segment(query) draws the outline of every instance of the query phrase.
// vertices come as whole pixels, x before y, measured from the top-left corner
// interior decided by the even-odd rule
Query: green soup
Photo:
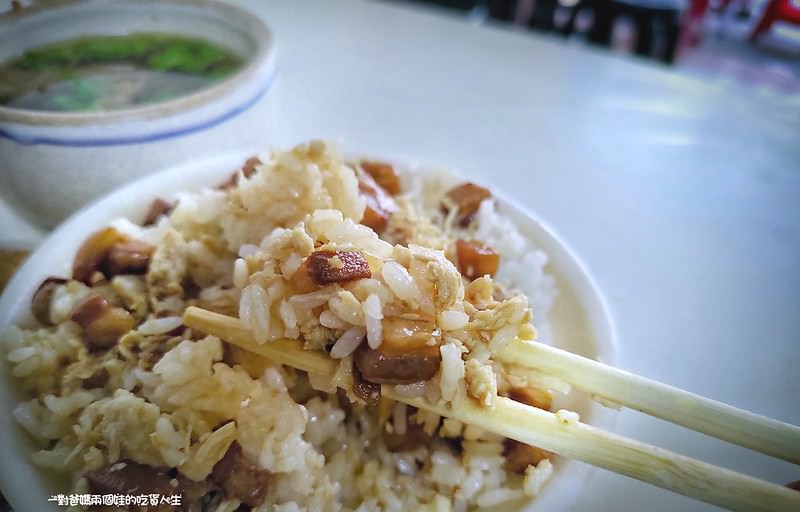
[[[190,38],[154,33],[137,33],[123,36],[82,37],[33,49],[0,65],[0,105],[13,108],[46,111],[80,112],[116,110],[166,101],[204,88],[241,68],[244,60],[229,50],[198,38]]]

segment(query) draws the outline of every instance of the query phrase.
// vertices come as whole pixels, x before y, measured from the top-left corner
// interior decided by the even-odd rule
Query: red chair
[[[778,20],[800,25],[800,5],[791,0],[770,0],[761,19],[751,33],[749,38],[751,42],[755,42],[763,33],[770,29],[773,23]]]
[[[691,0],[682,20],[682,25],[678,45],[678,53],[689,46],[698,46],[702,40],[705,24],[705,15],[709,7],[709,0]],[[723,0],[729,3],[730,0]]]

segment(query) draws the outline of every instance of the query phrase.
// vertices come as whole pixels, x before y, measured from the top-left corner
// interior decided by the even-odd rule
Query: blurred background
[[[368,0],[361,8],[351,2],[341,1],[341,13],[351,12],[355,9],[367,10],[368,4],[384,4],[410,11],[428,12],[443,17],[460,18],[476,25],[499,27],[558,45],[593,48],[599,53],[662,70],[678,70],[680,74],[697,77],[705,84],[734,85],[733,89],[763,97],[771,97],[782,105],[779,109],[800,104],[800,0]],[[288,7],[290,2],[298,1],[295,7],[313,17],[313,3],[300,0],[233,0],[243,6],[269,11]],[[25,251],[9,250],[0,246],[0,290],[26,255]],[[0,0],[0,13],[18,10],[28,5],[54,3],[56,0]],[[0,201],[0,218],[8,217],[8,207]],[[303,26],[302,19],[291,22],[292,27]],[[598,69],[587,70],[588,74],[597,78]],[[332,12],[336,12],[336,0],[331,0]],[[442,39],[443,46],[454,42]],[[749,125],[738,129],[749,130]]]
[[[521,31],[530,31],[560,39],[569,45],[590,44],[605,48],[623,58],[646,59],[678,68],[706,80],[737,82],[748,87],[763,88],[791,95],[800,94],[800,0],[382,0],[450,12],[467,17],[477,23],[504,24]]]
[[[550,221],[583,256],[610,299],[624,344],[622,367],[791,422],[796,417],[797,373],[798,219],[800,152],[800,0],[227,0],[247,8],[273,25],[279,45],[280,77],[266,111],[281,122],[272,140],[257,129],[242,130],[231,123],[262,119],[255,108],[216,127],[238,139],[250,133],[275,146],[310,137],[334,137],[377,154],[424,155],[494,183]],[[631,414],[622,414],[617,432],[782,483],[797,479],[792,471],[728,449],[721,443],[688,435]],[[634,482],[599,473],[577,510],[614,510],[621,495],[630,510],[688,510],[687,502]],[[176,140],[103,149],[126,151],[125,158],[92,158],[96,161],[131,162],[131,156],[154,155],[178,144]],[[0,288],[27,253],[0,245]],[[20,162],[30,148],[73,156],[61,148],[11,145],[14,156],[0,159],[0,165]],[[193,158],[219,138],[211,129],[185,153]],[[32,2],[0,0],[0,13]],[[3,219],[3,204],[0,200],[0,234],[14,230]],[[454,20],[507,30],[486,30]],[[667,363],[680,355],[679,366]]]

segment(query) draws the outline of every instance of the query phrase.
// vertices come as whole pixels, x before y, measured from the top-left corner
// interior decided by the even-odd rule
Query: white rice
[[[238,251],[238,255],[242,258],[253,255],[259,252],[259,246],[252,244],[243,244]]]
[[[138,326],[137,330],[144,335],[149,335],[164,334],[175,330],[183,325],[183,321],[181,317],[177,316],[171,316],[158,318],[153,316],[151,316],[143,323]]]
[[[328,301],[328,305],[331,311],[339,317],[343,321],[353,325],[365,325],[364,313],[362,304],[355,298],[351,292],[347,291],[339,291],[336,295],[331,297]]]
[[[294,329],[297,325],[297,316],[293,306],[291,303],[285,300],[281,300],[279,308],[279,313],[282,321],[284,325],[287,329]]]
[[[233,281],[235,286],[240,289],[245,287],[249,276],[249,272],[246,261],[240,257],[235,260],[234,266]]]
[[[327,302],[338,293],[335,287],[331,286],[312,292],[304,294],[292,296],[289,300],[293,307],[300,309],[307,310],[321,306]]]
[[[530,466],[526,469],[523,482],[523,490],[526,495],[530,497],[535,497],[540,493],[545,484],[550,478],[553,472],[553,466],[549,459],[543,459],[535,466]]]
[[[407,397],[411,398],[416,397],[422,397],[424,394],[426,386],[426,382],[416,382],[418,383],[406,384],[399,384],[394,386],[394,390],[398,395]]]
[[[389,261],[382,266],[381,270],[381,274],[386,283],[392,291],[399,299],[410,302],[413,301],[419,301],[420,293],[414,280],[409,273],[407,269],[395,261]]]
[[[363,303],[363,309],[366,328],[367,340],[370,348],[375,349],[379,347],[383,340],[382,325],[381,321],[383,317],[380,300],[376,294],[370,294]]]
[[[337,387],[353,390],[354,353],[365,340],[372,349],[384,344],[383,318],[398,317],[432,325],[441,360],[438,373],[428,381],[393,386],[397,394],[448,406],[472,397],[488,407],[509,382],[558,384],[520,370],[519,375],[492,361],[492,355],[516,336],[531,336],[530,311],[524,298],[498,299],[480,282],[465,283],[447,256],[449,237],[477,238],[497,249],[502,259],[497,281],[528,293],[541,332],[547,333],[546,316],[555,292],[552,278],[545,273],[546,257],[497,212],[492,201],[483,201],[473,227],[462,231],[442,217],[438,204],[444,184],[431,177],[404,179],[410,209],[398,212],[396,219],[422,212],[404,244],[392,245],[359,223],[364,206],[354,172],[331,145],[315,142],[287,151],[262,155],[259,171],[246,179],[240,172],[236,188],[181,195],[173,212],[148,229],[118,221],[119,230],[158,246],[147,276],[119,276],[108,291],[137,316],[138,328],[119,341],[119,353],[87,354],[78,326],[67,318],[90,289],[75,281],[57,288],[49,309],[56,327],[38,330],[11,329],[3,336],[12,373],[32,398],[16,406],[14,417],[43,447],[33,457],[34,463],[77,476],[122,460],[176,468],[185,475],[205,479],[234,440],[259,468],[271,471],[271,482],[261,510],[466,510],[478,507],[497,507],[538,493],[554,469],[546,458],[519,478],[505,471],[502,439],[479,428],[384,399],[372,415],[360,405],[342,406],[334,392]],[[172,337],[183,325],[179,312],[190,303],[236,315],[237,299],[239,318],[260,344],[287,337],[303,339],[307,349],[329,349],[338,366],[333,381],[296,372],[224,344],[217,338],[190,339],[191,329]],[[293,296],[291,278],[313,250],[359,251],[368,261],[372,277],[330,286]],[[385,432],[402,436],[421,428],[431,438],[426,445],[397,453],[387,450]],[[109,382],[84,390],[80,383],[103,371]],[[218,512],[232,511],[241,505],[236,498],[216,503]],[[184,283],[191,280],[202,289],[196,297],[184,297]],[[559,410],[558,419],[566,425],[579,421],[577,414]],[[88,490],[86,481],[75,478],[75,489]],[[460,453],[447,443],[461,442]]]
[[[492,352],[496,352],[500,350],[518,335],[519,331],[519,324],[509,324],[500,328],[493,336],[489,344],[489,348]]]
[[[461,329],[465,327],[469,320],[469,316],[462,311],[448,310],[439,314],[438,323],[441,329],[448,331]]]
[[[498,281],[510,284],[525,294],[537,316],[536,321],[539,342],[553,343],[552,331],[547,318],[557,292],[554,278],[546,273],[545,268],[548,262],[548,257],[544,252],[536,248],[532,242],[521,234],[511,220],[497,212],[497,207],[493,201],[483,201],[477,213],[474,234],[475,238],[486,242],[502,255],[502,263],[496,276]]]
[[[441,366],[441,379],[440,386],[443,399],[449,401],[456,401],[460,386],[463,384],[465,371],[460,349],[454,344],[447,343],[440,346],[440,351],[442,359]]]
[[[320,313],[319,321],[322,326],[327,327],[333,329],[346,329],[350,327],[350,324],[340,319],[337,315],[333,313],[329,310],[325,310]]]
[[[476,502],[478,506],[483,508],[496,506],[508,501],[516,500],[522,497],[522,493],[521,491],[503,488],[486,491],[477,498]]]
[[[335,359],[341,359],[348,356],[353,353],[368,334],[366,328],[361,326],[353,326],[347,330],[340,336],[331,349],[330,356]]]
[[[579,414],[573,411],[563,409],[559,409],[555,414],[556,418],[564,425],[573,425],[578,423],[580,419]]]

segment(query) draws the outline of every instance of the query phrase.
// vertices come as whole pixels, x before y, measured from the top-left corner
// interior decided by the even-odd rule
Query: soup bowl
[[[157,198],[172,200],[179,192],[194,191],[223,182],[252,152],[245,151],[224,154],[175,167],[143,178],[103,197],[74,215],[51,234],[30,257],[13,279],[0,299],[0,333],[10,325],[30,322],[30,300],[40,283],[49,276],[69,276],[74,254],[89,235],[121,217],[138,223],[144,218],[152,201]],[[498,213],[509,219],[523,236],[549,257],[545,270],[553,278],[557,293],[548,313],[550,328],[545,341],[574,352],[612,364],[616,361],[616,337],[611,317],[603,297],[593,279],[577,256],[554,230],[529,211],[506,198],[496,187],[492,187]],[[4,455],[0,470],[0,486],[15,510],[59,510],[55,503],[47,503],[47,497],[68,492],[67,483],[35,467],[31,461],[33,444],[9,412],[21,401],[27,399],[17,389],[4,355],[0,368],[0,405],[7,413],[0,415],[0,450]],[[592,468],[579,462],[557,458],[553,476],[535,501],[521,506],[526,511],[557,511],[570,509]],[[606,429],[611,429],[616,416],[614,412],[590,400],[588,396],[574,392],[562,398],[558,406],[579,412],[582,421]],[[394,158],[356,153],[360,157],[393,162],[397,168],[412,172],[439,172],[442,167],[408,158]]]
[[[226,49],[241,58],[243,64],[238,70],[206,87],[163,102],[100,112],[62,112],[0,107],[0,195],[20,217],[41,228],[51,228],[93,198],[151,170],[226,150],[232,150],[270,141],[273,128],[270,90],[275,82],[276,64],[274,39],[267,25],[256,16],[238,7],[211,0],[68,0],[42,3],[0,16],[0,62],[5,62],[38,47],[86,36],[118,36],[141,33],[158,33],[201,39]]]

